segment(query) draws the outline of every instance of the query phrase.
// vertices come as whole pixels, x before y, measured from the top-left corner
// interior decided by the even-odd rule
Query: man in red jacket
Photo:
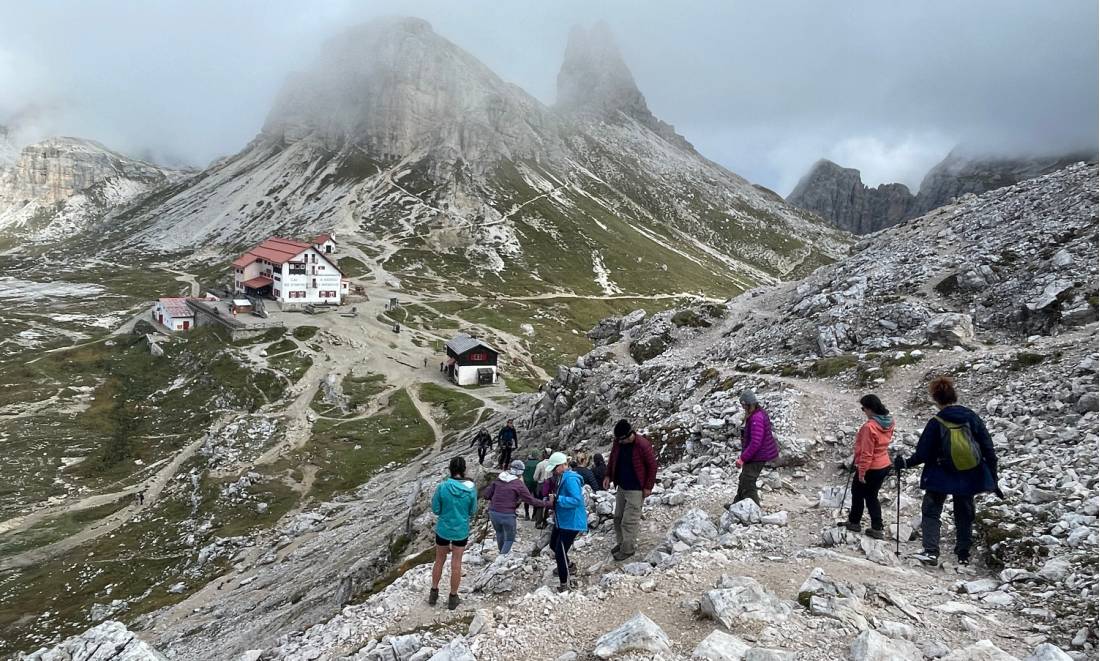
[[[644,499],[651,494],[656,479],[657,463],[651,442],[645,437],[635,432],[629,422],[624,419],[617,422],[614,428],[614,440],[603,485],[606,490],[612,482],[617,485],[614,525],[617,544],[612,550],[613,558],[618,562],[635,554],[639,523]]]

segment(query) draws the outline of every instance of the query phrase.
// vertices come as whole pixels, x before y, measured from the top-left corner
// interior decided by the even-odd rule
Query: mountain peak
[[[537,100],[502,79],[463,49],[433,31],[428,22],[414,18],[386,18],[354,27],[329,40],[314,63],[288,81],[269,115],[262,132],[264,137],[289,143],[309,138],[332,150],[352,145],[379,159],[428,153],[436,163],[489,162],[493,157],[534,158],[546,154],[552,137],[545,108]]]
[[[649,108],[630,71],[607,24],[601,21],[588,28],[580,25],[574,26],[570,32],[562,65],[557,78],[557,110],[567,113],[589,115],[606,120],[614,120],[622,116],[635,120],[678,146],[694,151],[693,147],[668,124],[655,117]]]

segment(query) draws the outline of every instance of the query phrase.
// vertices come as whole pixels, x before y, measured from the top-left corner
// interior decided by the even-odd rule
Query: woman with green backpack
[[[923,564],[932,565],[938,564],[942,510],[948,495],[952,495],[956,536],[955,552],[960,564],[969,564],[973,525],[975,517],[974,495],[992,492],[1003,498],[997,484],[997,459],[990,436],[982,419],[971,409],[957,404],[958,399],[953,380],[945,375],[933,380],[928,387],[929,394],[939,408],[939,412],[926,425],[914,453],[908,458],[898,455],[894,460],[894,466],[898,471],[924,464],[919,486],[924,490],[921,525],[923,552],[913,556]]]

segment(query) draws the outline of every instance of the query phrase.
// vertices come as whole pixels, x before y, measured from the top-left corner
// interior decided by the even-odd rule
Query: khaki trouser
[[[617,489],[614,519],[614,526],[617,546],[622,554],[632,554],[636,551],[637,537],[642,511],[642,506],[644,498],[642,490],[625,490]]]

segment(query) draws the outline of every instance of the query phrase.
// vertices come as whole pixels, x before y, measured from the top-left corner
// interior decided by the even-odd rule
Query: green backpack
[[[938,416],[934,417],[941,425],[941,464],[944,468],[958,472],[967,471],[975,468],[981,463],[982,457],[981,449],[975,439],[969,423],[956,424],[948,422]]]

